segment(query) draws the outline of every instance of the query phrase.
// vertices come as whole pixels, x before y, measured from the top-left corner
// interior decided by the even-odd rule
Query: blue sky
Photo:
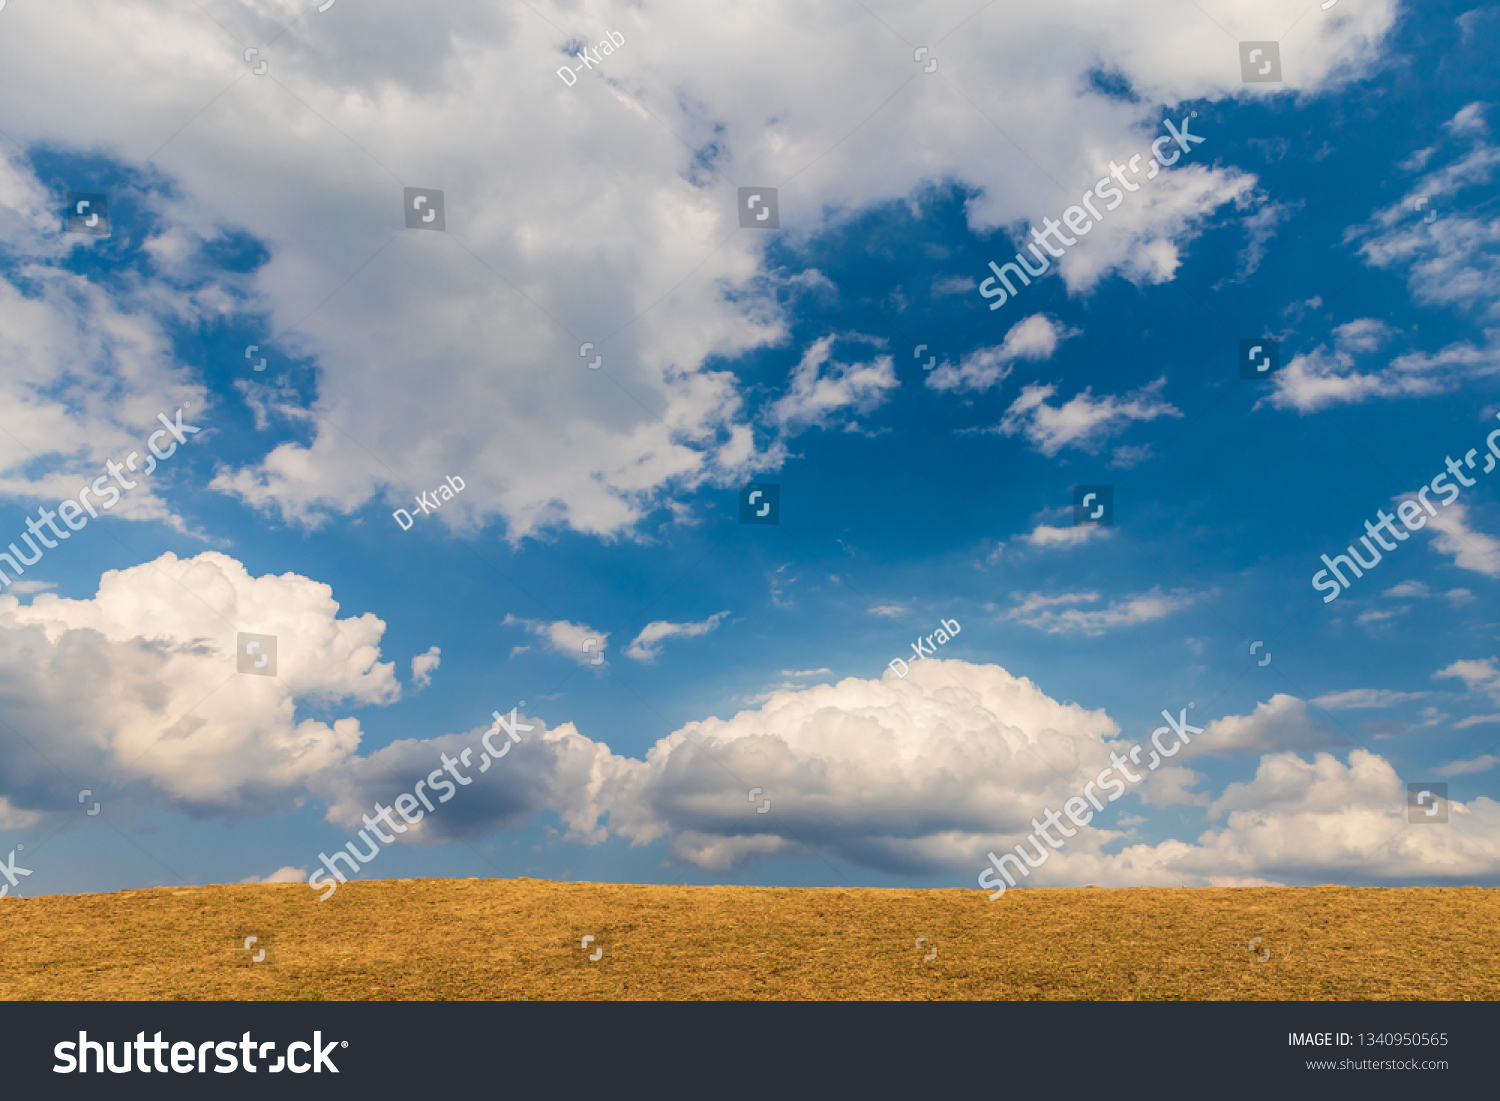
[[[1190,704],[1199,742],[1104,811],[1031,877],[1033,885],[1500,882],[1499,507],[1485,474],[1331,603],[1311,583],[1329,556],[1500,428],[1495,9],[1385,3],[1161,5],[1128,22],[926,5],[767,5],[751,23],[718,6],[545,6],[523,13],[457,1],[432,6],[417,32],[400,5],[213,4],[133,28],[126,3],[73,43],[64,16],[17,2],[0,14],[0,132],[0,544],[136,450],[177,410],[202,432],[0,594],[0,857],[16,848],[23,896],[306,876],[387,803],[516,708],[533,732],[375,858],[363,877],[518,876],[624,881],[962,887],[1110,762]],[[1186,119],[1202,139],[997,310],[979,284],[1098,180]],[[67,191],[108,195],[108,237],[64,232]],[[553,74],[566,42],[627,39],[571,87]],[[402,187],[442,189],[446,231],[405,229]],[[777,188],[780,229],[739,229],[738,187]],[[1244,83],[1237,42],[1277,40],[1284,81]],[[1074,526],[1073,486],[1114,485],[1113,526]],[[277,677],[237,673],[239,632],[278,637]],[[1282,368],[1267,382],[1239,378],[1241,338],[1279,340]],[[778,524],[740,524],[740,490],[753,481],[780,485]],[[1412,821],[1407,784],[1447,784],[1446,823]],[[888,666],[947,619],[963,629],[904,676]],[[466,488],[424,516],[414,500],[452,476]],[[909,59],[926,42],[940,67],[930,74]]]

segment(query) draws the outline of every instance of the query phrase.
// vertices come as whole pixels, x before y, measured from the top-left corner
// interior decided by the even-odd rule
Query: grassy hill
[[[523,999],[1500,999],[1500,891],[1478,888],[1027,889],[990,904],[983,892],[656,886],[471,879],[350,882],[325,904],[305,885],[194,887],[0,901],[0,997],[7,999]],[[264,946],[264,963],[250,960]]]

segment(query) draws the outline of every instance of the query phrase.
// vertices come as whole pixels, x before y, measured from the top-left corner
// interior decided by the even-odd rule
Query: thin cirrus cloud
[[[1402,703],[1426,698],[1430,693],[1425,692],[1406,692],[1384,689],[1354,689],[1313,698],[1312,703],[1327,710],[1378,708],[1389,708]]]
[[[1096,636],[1115,628],[1126,627],[1162,618],[1187,606],[1196,596],[1184,588],[1166,594],[1156,587],[1145,593],[1131,595],[1099,607],[1100,594],[1096,592],[1069,593],[1052,596],[1040,593],[1014,594],[1019,602],[1006,613],[1006,617],[1052,634],[1073,633]]]

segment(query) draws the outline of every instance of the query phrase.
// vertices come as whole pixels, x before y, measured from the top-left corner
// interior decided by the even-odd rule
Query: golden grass
[[[306,885],[194,887],[0,901],[0,997],[7,999],[331,1000],[874,999],[1495,999],[1500,996],[1500,891],[1478,888],[1027,889],[990,904],[984,892],[655,886],[473,879],[350,882],[323,904]],[[268,962],[253,965],[238,945],[250,934],[271,947]],[[1262,964],[1247,947],[1254,936],[1271,957]]]

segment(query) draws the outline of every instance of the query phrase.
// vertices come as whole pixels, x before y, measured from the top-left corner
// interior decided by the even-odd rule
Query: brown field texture
[[[966,890],[785,889],[737,886],[640,886],[530,880],[351,881],[325,904],[305,885],[172,887],[121,893],[0,900],[0,997],[9,1000],[472,1000],[918,1000],[1497,999],[1500,991],[1500,891],[1480,888],[1354,888],[1032,889],[1012,891],[992,904],[983,892]],[[269,953],[259,964],[240,945],[252,934]]]

